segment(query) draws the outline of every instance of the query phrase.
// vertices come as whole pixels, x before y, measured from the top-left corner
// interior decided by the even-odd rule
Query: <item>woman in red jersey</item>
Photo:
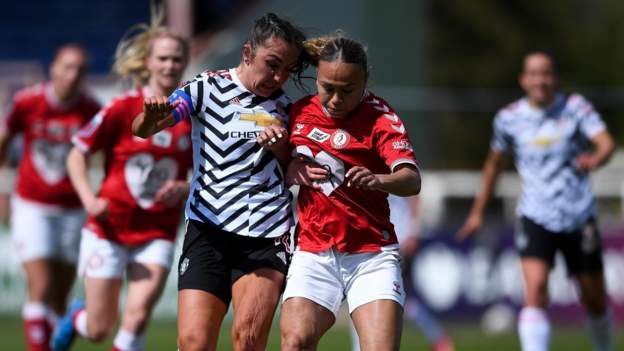
[[[281,317],[282,350],[315,350],[320,338],[333,324],[343,299],[347,300],[351,316],[358,333],[362,350],[399,350],[401,330],[402,308],[405,297],[396,235],[389,219],[388,193],[404,196],[419,194],[420,188],[420,175],[405,127],[397,115],[385,101],[366,89],[368,70],[366,51],[359,42],[339,36],[307,41],[307,49],[317,67],[317,95],[304,97],[292,106],[290,118],[290,139],[297,161],[290,164],[287,180],[301,184],[297,203],[298,225],[296,231],[296,248],[288,274]],[[324,180],[311,182],[309,169],[302,178],[302,162],[324,167],[327,176]],[[272,136],[266,134],[262,142],[271,143]]]
[[[179,222],[182,203],[188,191],[187,175],[192,163],[190,123],[181,123],[144,140],[134,137],[131,132],[132,119],[143,109],[143,102],[146,97],[168,95],[177,87],[188,60],[188,44],[184,39],[166,28],[153,25],[121,41],[117,49],[114,71],[123,77],[132,77],[137,87],[115,100],[96,115],[90,124],[79,131],[73,139],[75,145],[68,157],[67,163],[71,179],[88,214],[87,224],[83,227],[80,254],[79,273],[84,279],[86,303],[76,302],[56,329],[52,343],[53,351],[68,350],[76,334],[94,342],[101,342],[109,336],[117,322],[118,304],[124,273],[127,278],[127,297],[120,328],[114,340],[113,350],[145,350],[145,331],[152,310],[163,288],[172,260],[174,240]],[[105,155],[105,176],[98,194],[94,192],[87,177],[86,166],[89,155],[101,149]]]
[[[23,134],[24,147],[18,170],[16,188],[11,200],[11,230],[17,256],[22,264],[26,277],[28,296],[23,308],[24,327],[28,350],[48,350],[51,332],[55,322],[65,311],[67,297],[73,284],[80,240],[80,229],[84,222],[84,212],[80,205],[80,201],[68,178],[64,160],[71,147],[71,135],[90,120],[100,107],[95,101],[80,91],[87,66],[87,55],[83,48],[73,43],[60,47],[50,66],[50,81],[22,90],[16,94],[11,112],[6,119],[5,133],[0,136],[0,165],[5,163],[10,143],[16,135]]]

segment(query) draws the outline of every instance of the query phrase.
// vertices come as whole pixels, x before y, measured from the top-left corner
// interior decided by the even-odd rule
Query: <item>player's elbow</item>
[[[422,184],[421,179],[419,173],[411,182],[410,186],[408,190],[403,196],[414,196],[420,194]]]
[[[396,193],[396,195],[404,197],[413,196],[420,194],[422,184],[420,172],[418,169],[408,168],[402,172],[406,172],[408,174],[407,178],[400,192]]]

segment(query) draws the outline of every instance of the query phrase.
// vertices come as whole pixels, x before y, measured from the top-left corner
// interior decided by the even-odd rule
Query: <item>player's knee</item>
[[[210,344],[207,335],[197,330],[193,330],[196,328],[187,328],[188,330],[181,330],[178,338],[179,348],[180,350],[189,351],[201,351],[210,350]]]
[[[259,333],[258,327],[254,326],[252,322],[248,321],[249,322],[243,322],[235,323],[232,327],[232,340],[237,350],[255,350],[256,346],[258,345]]]
[[[92,318],[89,314],[89,318],[87,322],[87,331],[89,340],[97,343],[105,341],[112,333],[115,326],[116,320],[115,316],[99,316],[99,318]]]
[[[111,326],[106,325],[102,324],[96,324],[95,326],[91,327],[88,328],[89,340],[90,340],[94,342],[99,343],[104,341],[111,335],[113,327]]]
[[[126,320],[124,324],[129,325],[131,330],[141,331],[144,330],[150,316],[150,312],[144,308],[131,308],[127,311],[125,316]]]
[[[298,330],[290,328],[282,328],[281,335],[281,349],[286,351],[307,350],[312,349],[316,342],[313,334],[304,332],[303,330]]]
[[[536,284],[531,287],[527,287],[525,294],[525,305],[533,307],[544,308],[548,305],[548,291],[547,284]]]

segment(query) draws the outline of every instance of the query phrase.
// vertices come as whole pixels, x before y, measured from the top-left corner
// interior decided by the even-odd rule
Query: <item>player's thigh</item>
[[[136,248],[131,249],[127,270],[128,288],[128,298],[126,306],[126,311],[142,314],[149,313],[159,297],[164,287],[169,271],[173,257],[174,246],[172,242],[167,240],[157,239],[148,242]]]
[[[278,303],[285,277],[283,273],[269,268],[261,268],[253,272],[243,275],[232,284],[232,300],[234,311],[235,311],[233,328],[250,328],[262,335],[267,335]]]
[[[53,285],[52,262],[48,259],[40,258],[42,259],[33,259],[23,262],[22,266],[25,273],[29,300],[34,301],[44,301],[49,302],[50,295],[53,291],[52,286]]]
[[[399,350],[401,336],[403,308],[397,301],[386,299],[382,299],[369,302],[356,308],[351,314],[355,328],[359,337],[361,351],[371,350]]]
[[[150,310],[153,307],[163,291],[169,271],[169,266],[162,265],[157,263],[134,261],[129,264],[127,272],[128,284],[128,308],[137,308]]]
[[[127,272],[128,283],[126,300],[123,314],[122,325],[124,329],[138,334],[143,331],[151,314],[152,310],[161,294],[166,281],[169,269],[159,264],[149,263],[131,262],[128,267]]]
[[[116,323],[119,300],[119,296],[122,285],[122,278],[98,278],[84,277],[84,283],[88,329],[90,334],[102,335],[110,333]]]

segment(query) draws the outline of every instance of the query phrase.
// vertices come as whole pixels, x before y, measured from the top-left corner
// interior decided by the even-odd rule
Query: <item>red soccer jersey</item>
[[[296,231],[298,248],[311,252],[321,252],[335,245],[339,251],[354,253],[380,251],[381,246],[398,243],[390,218],[386,192],[369,191],[348,187],[345,181],[345,173],[354,166],[363,166],[377,174],[389,174],[398,164],[407,163],[416,165],[414,153],[403,123],[386,102],[369,92],[365,98],[351,115],[344,119],[335,119],[328,116],[321,105],[318,96],[301,98],[291,109],[291,143],[295,153],[312,159],[331,171],[331,179],[320,184],[320,190],[305,186],[300,187],[297,205],[298,223]]]
[[[172,208],[167,208],[154,201],[154,197],[165,181],[174,179],[185,180],[192,163],[192,156],[190,135],[191,125],[188,121],[179,123],[158,133],[147,139],[132,136],[131,125],[134,117],[142,112],[145,88],[134,90],[115,100],[96,115],[93,120],[76,134],[73,140],[75,145],[84,152],[92,153],[101,149],[105,152],[105,176],[98,196],[109,200],[109,213],[106,220],[99,221],[89,215],[86,226],[100,237],[126,245],[139,245],[154,239],[174,240],[181,215],[181,204]]]
[[[44,204],[62,208],[76,208],[81,206],[80,201],[71,184],[66,171],[65,161],[67,154],[71,147],[71,136],[94,116],[100,107],[94,100],[87,96],[82,94],[68,104],[61,105],[53,93],[51,83],[41,83],[18,92],[15,96],[12,109],[6,120],[6,129],[9,134],[23,133],[23,151],[18,170],[16,188],[16,192],[21,198]]]

